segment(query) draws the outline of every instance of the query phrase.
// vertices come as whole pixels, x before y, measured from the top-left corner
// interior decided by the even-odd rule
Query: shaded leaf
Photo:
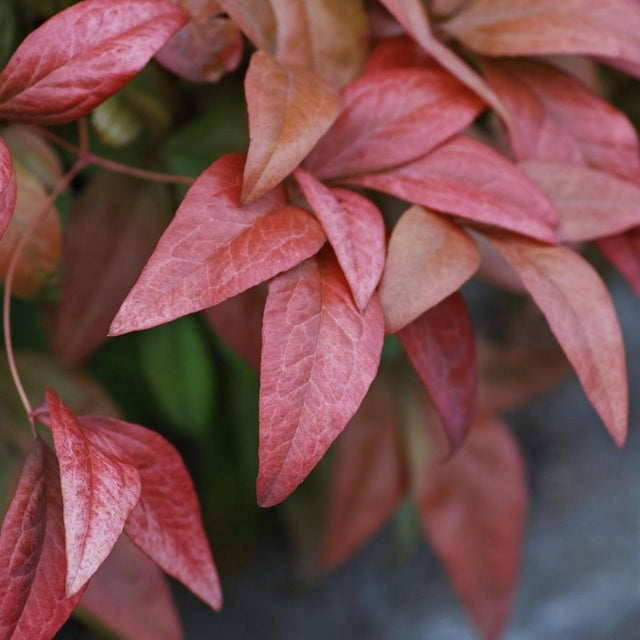
[[[148,183],[115,174],[100,173],[92,181],[83,193],[74,200],[66,233],[63,254],[63,269],[60,301],[55,312],[54,348],[67,362],[80,363],[91,355],[106,339],[111,321],[145,265],[170,218],[167,193]]]
[[[213,426],[215,377],[210,355],[195,318],[185,317],[170,323],[144,332],[140,338],[140,356],[145,375],[160,408],[173,424],[183,432],[195,436],[201,435]]]
[[[391,387],[380,382],[374,382],[362,405],[336,442],[336,450],[333,462],[333,478],[328,510],[328,520],[322,543],[322,563],[325,568],[332,569],[343,563],[372,536],[397,509],[407,491],[406,482],[399,455],[396,431],[398,424],[397,410]]]
[[[403,35],[384,39],[376,45],[368,56],[363,75],[375,74],[391,70],[417,68],[440,69],[440,65],[430,56],[410,37]]]
[[[242,202],[252,202],[274,187],[297,167],[338,116],[340,109],[340,102],[336,93],[312,72],[301,68],[288,69],[267,53],[259,51],[253,54],[245,79],[245,89],[249,115],[250,144],[246,164],[242,192]]]
[[[386,235],[384,221],[381,213],[371,201],[351,191],[340,189],[330,189],[314,178],[312,174],[302,170],[297,170],[295,176],[307,201],[320,221],[353,293],[356,304],[360,311],[364,311],[380,280],[385,263]]]
[[[0,75],[0,118],[27,123],[54,124],[74,120],[86,114],[125,85],[132,77],[144,67],[153,55],[187,20],[187,15],[177,6],[164,0],[85,0],[55,15],[29,35],[18,48]]]
[[[622,446],[626,438],[628,403],[627,379],[623,340],[615,309],[605,286],[592,266],[576,253],[562,246],[543,246],[528,240],[511,236],[492,234],[490,239],[518,274],[544,315],[577,374],[588,398],[602,419],[617,445]]]
[[[7,640],[18,640],[24,638],[36,640],[50,640],[70,615],[80,597],[80,593],[68,599],[65,594],[66,561],[61,489],[55,457],[42,440],[38,439],[34,449],[26,460],[15,494],[4,520],[0,534],[0,637]]]
[[[100,416],[84,416],[79,419],[83,427],[98,431],[103,441],[107,439],[126,453],[123,459],[136,466],[142,481],[142,490],[139,501],[127,520],[125,531],[132,541],[166,572],[181,582],[215,610],[222,606],[222,596],[216,570],[202,525],[197,497],[190,477],[178,453],[173,446],[158,434],[141,426]]]
[[[343,93],[343,108],[337,120],[314,148],[304,166],[321,179],[333,179],[386,170],[420,157],[469,125],[484,108],[483,103],[449,73],[437,68],[396,69],[365,76],[347,87]]]
[[[272,506],[282,501],[301,483],[356,412],[377,372],[383,343],[384,322],[379,300],[374,296],[364,314],[360,314],[352,301],[351,292],[336,260],[328,250],[319,257],[309,260],[271,281],[264,316],[262,361],[261,368],[259,468],[257,483],[258,502],[262,506]]]
[[[606,172],[578,165],[573,165],[556,162],[530,161],[518,165],[545,193],[560,215],[559,239],[568,242],[586,241],[624,231],[640,225],[640,186],[616,177]]]
[[[275,14],[270,0],[219,0],[219,3],[252,43],[258,48],[273,54],[276,50],[276,34],[277,30]]]
[[[387,172],[351,178],[347,183],[371,188],[388,193],[407,201],[482,223],[504,228],[545,241],[553,241],[558,223],[558,214],[537,186],[516,167],[488,146],[466,137],[457,137],[422,158]]]
[[[62,232],[58,213],[55,207],[51,207],[45,217],[30,236],[18,260],[13,278],[12,293],[20,297],[27,298],[34,296],[41,290],[56,269],[62,253]],[[5,282],[9,265],[16,247],[32,222],[42,214],[43,207],[47,204],[48,196],[39,180],[21,165],[15,164],[15,177],[17,185],[17,197],[14,213],[0,243],[0,279]]]
[[[441,420],[450,450],[454,451],[461,445],[475,418],[477,394],[477,379],[474,335],[473,328],[463,297],[458,293],[454,293],[416,319],[398,333],[405,351],[428,391]]]
[[[296,207],[285,206],[284,192],[280,189],[273,190],[252,204],[244,206],[239,203],[244,157],[238,153],[217,160],[196,181],[187,194],[137,282],[122,305],[110,328],[110,336],[159,325],[184,315],[213,306],[292,267],[317,252],[326,239],[321,227],[306,211]]]
[[[446,463],[432,466],[424,477],[416,496],[419,518],[426,535],[437,554],[444,563],[445,569],[469,616],[486,639],[497,639],[503,630],[512,606],[520,565],[528,500],[524,464],[517,445],[508,429],[493,418],[484,418],[473,427],[463,448]]]
[[[135,640],[179,640],[183,637],[177,612],[167,583],[161,572],[152,561],[139,550],[124,534],[116,544],[111,553],[91,580],[79,604],[78,612],[93,619],[125,638],[131,638]]]
[[[113,443],[98,435],[85,433],[86,427],[80,424],[69,408],[64,404],[51,389],[47,393],[47,401],[56,454],[60,465],[60,479],[64,509],[65,543],[67,562],[66,592],[70,595],[78,593],[107,557],[123,530],[126,520],[138,501],[141,490],[141,479],[136,468],[121,459],[125,456]]]
[[[416,205],[406,211],[395,226],[389,242],[388,255],[379,291],[381,303],[384,310],[387,333],[394,333],[403,328],[456,291],[470,278],[479,265],[479,254],[472,239],[460,228],[448,219]]]
[[[432,38],[431,28],[425,5],[423,4],[422,0],[381,0],[381,2],[387,9],[400,23],[416,41],[422,44],[428,41]]]
[[[599,239],[597,246],[605,256],[625,278],[638,296],[640,297],[640,227],[623,234]]]
[[[2,237],[9,223],[15,207],[17,195],[17,185],[13,166],[9,150],[1,137],[0,139],[0,238]]]

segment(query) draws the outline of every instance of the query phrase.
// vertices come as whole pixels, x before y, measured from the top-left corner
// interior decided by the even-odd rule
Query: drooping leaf
[[[636,228],[625,233],[600,239],[597,244],[598,247],[606,257],[626,279],[636,294],[640,297],[640,228]]]
[[[518,274],[541,310],[575,370],[588,398],[600,416],[618,446],[622,446],[626,438],[627,428],[628,396],[624,347],[621,331],[613,304],[605,286],[594,268],[576,253],[563,246],[544,246],[523,238],[494,234],[489,238]]]
[[[125,534],[117,542],[109,556],[98,570],[91,580],[78,605],[78,612],[84,617],[97,621],[101,625],[125,638],[131,638],[135,640],[181,640],[183,636],[177,612],[166,580],[156,565],[135,546]]]
[[[142,68],[169,37],[184,25],[188,17],[180,7],[164,0],[85,0],[55,15],[27,37],[18,48],[0,75],[0,118],[25,123],[53,124],[70,121],[83,116],[121,88]]]
[[[319,250],[325,240],[321,227],[306,211],[296,207],[286,207],[282,188],[273,190],[251,205],[240,205],[240,195],[244,157],[240,154],[233,154],[216,161],[196,181],[187,194],[137,282],[125,300],[111,326],[110,335],[153,327],[181,316],[213,306],[296,265]]]
[[[311,208],[320,221],[348,282],[359,310],[364,311],[380,280],[384,266],[386,238],[384,220],[381,213],[371,201],[349,190],[327,188],[309,172],[300,169],[295,172],[295,176]]]
[[[472,239],[457,225],[444,217],[415,205],[404,213],[394,228],[389,242],[388,255],[379,291],[381,303],[384,310],[387,333],[394,333],[420,317],[424,312],[436,305],[460,288],[476,270],[479,264],[479,254]]]
[[[31,639],[36,640],[50,640],[67,619],[79,600],[81,592],[68,599],[65,594],[66,561],[61,489],[55,457],[42,440],[38,439],[34,449],[26,460],[20,480],[0,532],[0,636],[5,640]]]
[[[41,290],[57,267],[62,253],[62,232],[57,209],[53,206],[42,221],[30,236],[21,254],[14,273],[12,288],[12,293],[20,297],[27,298],[34,296]],[[37,177],[16,162],[15,169],[15,176],[17,187],[17,196],[14,213],[0,243],[0,279],[5,282],[9,265],[16,247],[31,223],[42,214],[42,210],[48,200],[47,194]]]
[[[399,457],[397,438],[398,416],[391,387],[386,384],[374,382],[362,405],[336,442],[336,451],[333,463],[333,478],[328,510],[328,520],[322,543],[322,564],[327,569],[332,569],[343,563],[372,536],[397,509],[407,490],[405,474]]]
[[[63,268],[60,300],[55,312],[54,347],[66,362],[79,363],[86,359],[104,342],[112,319],[145,265],[170,218],[167,192],[145,182],[114,174],[100,173],[92,181],[87,188],[73,203],[63,251]]]
[[[559,239],[568,242],[587,241],[627,230],[640,225],[640,184],[635,184],[616,177],[606,172],[579,165],[540,161],[529,161],[518,165],[545,193],[560,215]]]
[[[10,153],[4,141],[0,137],[0,237],[1,239],[9,223],[15,208],[17,193],[17,187],[15,175]]]
[[[484,638],[491,640],[500,638],[512,606],[520,565],[528,498],[523,460],[509,429],[493,418],[484,418],[475,425],[462,449],[446,463],[433,465],[423,477],[416,496],[419,518],[426,535],[437,554],[443,562],[448,575],[469,616]]]
[[[406,353],[427,389],[440,418],[451,452],[461,445],[475,418],[477,394],[477,380],[474,333],[464,300],[459,293],[454,293],[416,319],[398,333]]]
[[[586,165],[626,177],[640,171],[640,157],[637,132],[626,116],[587,88],[572,76],[552,66],[528,60],[486,60],[483,64],[489,82],[511,115],[508,125],[511,146],[517,161],[542,160]]]
[[[142,481],[142,490],[139,501],[127,520],[125,531],[132,541],[166,572],[181,582],[215,610],[222,606],[222,595],[216,570],[202,525],[197,497],[190,477],[178,453],[173,446],[158,434],[141,426],[100,416],[82,416],[79,421],[85,428],[90,427],[126,453],[124,459],[137,467]]]
[[[109,554],[123,530],[126,521],[139,499],[141,490],[141,480],[137,469],[123,460],[124,456],[113,443],[95,433],[87,434],[85,426],[80,424],[72,412],[51,389],[47,393],[47,401],[56,454],[60,467],[60,480],[64,509],[65,541],[67,564],[66,591],[71,596],[79,592]]]
[[[484,108],[484,104],[450,74],[439,68],[425,69],[396,69],[365,76],[347,87],[343,93],[343,108],[337,120],[314,148],[304,166],[321,179],[334,179],[387,170],[423,156],[444,141],[468,126]]]
[[[610,62],[630,65],[640,65],[640,8],[635,0],[564,0],[560,3],[553,0],[470,0],[453,18],[442,25],[445,30],[475,51],[492,56],[507,56],[561,54],[573,54],[597,56]]]
[[[262,506],[272,506],[284,500],[305,478],[358,409],[377,371],[383,342],[384,321],[378,297],[373,296],[364,314],[359,313],[352,299],[348,284],[335,258],[330,251],[325,251],[320,257],[311,259],[270,282],[264,317],[262,363],[261,368],[259,468],[257,484],[258,503]]]
[[[219,3],[254,45],[258,48],[273,54],[276,50],[276,35],[277,31],[276,20],[271,0],[219,0]]]
[[[141,335],[140,348],[140,356],[145,375],[160,408],[173,424],[182,432],[197,437],[213,427],[215,376],[210,354],[196,321],[191,317],[185,317],[171,323],[146,331]]]
[[[348,179],[348,183],[371,188],[388,193],[404,200],[485,224],[497,226],[545,241],[553,241],[558,223],[558,214],[538,187],[516,167],[488,146],[466,137],[457,137],[436,149],[422,158],[392,170]]]
[[[242,193],[242,202],[252,202],[277,185],[298,166],[316,143],[336,119],[340,110],[340,99],[333,89],[312,72],[302,68],[287,68],[267,53],[260,51],[253,54],[245,79],[245,88],[249,117],[250,142],[245,169]]]

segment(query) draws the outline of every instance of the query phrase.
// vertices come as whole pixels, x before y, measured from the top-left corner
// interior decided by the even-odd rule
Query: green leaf
[[[215,373],[207,346],[196,320],[187,316],[177,321],[154,328],[143,333],[140,342],[140,353],[144,374],[149,385],[161,410],[172,424],[186,435],[196,437],[202,434],[213,422],[215,384]]]

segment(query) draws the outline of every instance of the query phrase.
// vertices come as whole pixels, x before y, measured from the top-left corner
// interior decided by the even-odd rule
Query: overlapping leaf
[[[495,151],[481,143],[466,137],[456,137],[425,156],[403,166],[385,172],[350,178],[347,183],[368,187],[394,195],[407,201],[466,218],[478,222],[503,228],[544,241],[553,241],[558,223],[558,214],[538,187],[516,167]]]
[[[307,212],[296,207],[286,207],[283,191],[279,188],[270,192],[252,204],[244,206],[239,203],[244,159],[239,153],[219,159],[199,177],[186,195],[175,216],[137,282],[124,302],[112,324],[110,334],[115,335],[158,325],[184,315],[210,307],[290,268],[317,252],[326,239],[321,227]]]
[[[297,169],[295,176],[311,208],[321,222],[351,289],[356,303],[360,311],[364,311],[381,277],[385,261],[385,245],[386,241],[384,221],[380,212],[371,201],[353,192],[342,189],[328,189],[308,172]]]
[[[563,246],[544,246],[528,240],[491,234],[490,239],[516,271],[546,317],[552,330],[577,373],[587,396],[598,413],[618,446],[624,443],[627,431],[628,391],[623,339],[614,307],[605,286],[593,267],[577,254]]]
[[[70,121],[85,115],[119,89],[147,64],[149,60],[168,38],[186,23],[188,16],[180,7],[164,0],[85,0],[55,15],[25,39],[0,75],[0,118],[21,122],[52,124]]]
[[[276,44],[277,26],[272,4],[270,0],[219,0],[219,3],[254,45],[258,48],[273,54],[276,50]]]
[[[460,288],[478,268],[479,254],[471,238],[460,228],[448,219],[416,205],[405,212],[394,228],[389,244],[387,261],[380,286],[380,299],[384,310],[387,333],[393,333],[403,328]]]
[[[273,280],[270,285],[264,317],[262,362],[261,368],[259,470],[257,485],[258,502],[263,506],[271,506],[285,499],[305,478],[358,409],[377,371],[381,353],[384,329],[384,321],[379,301],[374,294],[364,314],[359,313],[352,299],[348,284],[335,258],[330,251],[326,251],[318,258],[313,258]]]
[[[602,238],[597,243],[599,248],[607,258],[627,280],[632,288],[639,297],[640,295],[640,227],[620,235]]]
[[[9,150],[4,142],[0,137],[0,237],[1,239],[9,223],[15,207],[17,195],[17,184]]]
[[[396,69],[365,76],[347,87],[342,96],[343,108],[337,120],[316,146],[305,163],[305,167],[322,179],[334,179],[386,170],[424,155],[451,136],[458,133],[471,123],[484,107],[483,103],[463,85],[441,68],[425,69]]]
[[[303,68],[287,68],[266,52],[259,51],[253,54],[245,79],[245,90],[249,116],[250,143],[245,169],[242,193],[242,202],[252,202],[277,185],[298,166],[316,143],[336,119],[340,110],[340,102],[337,94],[314,73]]]

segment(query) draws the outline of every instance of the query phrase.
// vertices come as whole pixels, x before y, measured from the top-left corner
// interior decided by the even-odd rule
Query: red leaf
[[[359,310],[364,311],[380,280],[385,262],[386,236],[384,221],[380,212],[371,201],[348,190],[327,188],[306,171],[297,170],[295,176],[312,210],[320,220],[348,282]]]
[[[323,541],[322,563],[325,568],[332,569],[343,563],[372,536],[397,509],[407,490],[405,475],[400,460],[396,438],[396,429],[398,425],[395,402],[390,385],[374,382],[362,405],[337,441],[335,457],[333,464],[333,479],[329,505],[328,522]]]
[[[122,452],[107,440],[87,431],[68,408],[50,388],[46,394],[56,454],[60,465],[60,477],[64,510],[65,542],[67,561],[66,592],[70,595],[77,594],[106,558],[123,530],[126,520],[140,498],[141,484],[140,476],[135,468],[122,460]]]
[[[245,79],[245,88],[249,117],[250,143],[246,163],[242,193],[242,203],[252,202],[277,185],[297,167],[338,116],[340,109],[340,101],[333,89],[312,72],[301,68],[287,69],[266,52],[257,51],[252,57]]]
[[[270,285],[264,316],[260,398],[260,420],[259,471],[257,483],[258,502],[262,506],[272,506],[282,501],[301,483],[356,412],[377,372],[382,348],[384,322],[379,300],[374,296],[364,314],[360,314],[353,303],[350,290],[337,262],[331,253],[325,252],[321,257],[312,259],[273,280]]]
[[[39,438],[35,447],[26,460],[23,471],[13,499],[4,520],[0,534],[0,637],[4,640],[50,640],[67,619],[79,600],[80,594],[66,599],[65,592],[66,564],[61,490],[56,460],[53,454]]]
[[[448,219],[415,205],[405,212],[396,225],[390,239],[387,260],[380,287],[380,298],[385,315],[387,333],[394,333],[403,328],[456,291],[470,278],[479,266],[479,254],[472,239],[460,228]]]
[[[166,572],[181,582],[211,607],[218,610],[222,604],[222,596],[216,570],[202,525],[197,497],[188,472],[175,448],[158,434],[146,428],[119,420],[98,416],[81,416],[80,421],[85,428],[91,428],[125,452],[124,459],[137,467],[142,481],[142,491],[139,502],[129,516],[125,531],[134,543],[149,556]]]
[[[26,38],[12,57],[0,76],[0,119],[47,124],[67,122],[82,117],[124,86],[142,68],[169,37],[184,25],[188,17],[180,7],[163,0],[85,0],[55,15]]]
[[[492,149],[481,143],[466,137],[457,137],[420,159],[387,172],[362,176],[348,180],[350,184],[368,187],[391,194],[404,200],[475,221],[504,228],[545,241],[553,241],[558,223],[558,215],[541,191],[516,167]]]
[[[600,239],[597,244],[599,248],[605,256],[627,280],[634,291],[640,298],[640,227],[623,234]]]
[[[417,495],[420,521],[431,544],[442,561],[455,589],[474,623],[486,639],[497,639],[505,626],[512,604],[519,571],[528,499],[523,459],[509,430],[492,417],[476,423],[463,448],[445,464],[432,466],[424,478]]]
[[[118,541],[109,556],[91,580],[79,604],[80,611],[86,613],[122,637],[138,640],[181,640],[183,636],[177,612],[166,580],[156,565],[133,544],[125,534]]]
[[[364,76],[392,70],[416,68],[439,69],[440,65],[430,56],[412,39],[406,36],[398,36],[391,38],[387,38],[378,43],[369,56],[364,71]]]
[[[572,242],[587,241],[627,230],[640,224],[640,186],[601,171],[578,165],[539,161],[528,161],[519,166],[545,193],[560,215],[560,228],[558,234],[560,241]]]
[[[628,396],[624,346],[615,310],[606,288],[592,266],[576,253],[562,246],[549,247],[511,236],[492,234],[490,239],[518,274],[545,316],[552,330],[574,368],[590,401],[602,419],[617,445],[622,446],[626,438],[627,428]]]
[[[511,145],[517,160],[544,160],[587,165],[625,177],[640,170],[640,160],[637,135],[633,126],[624,114],[590,91],[574,77],[551,66],[527,60],[508,60],[492,61],[486,60],[483,65],[490,83],[510,113],[509,130]]]
[[[1,137],[0,140],[0,239],[3,236],[15,208],[17,196],[17,186],[16,179],[9,151]]]
[[[188,192],[140,277],[124,302],[111,326],[110,336],[159,325],[181,316],[213,306],[296,265],[317,252],[326,239],[321,227],[306,211],[296,207],[286,207],[283,190],[279,189],[272,191],[251,205],[244,206],[239,203],[244,157],[233,153],[213,163],[196,181]]]
[[[474,336],[473,327],[462,296],[458,293],[454,293],[401,330],[399,337],[406,353],[428,391],[441,420],[451,451],[455,451],[462,443],[475,418],[477,394],[477,379]]]
[[[450,20],[443,24],[443,28],[470,48],[487,55],[504,56],[557,54],[581,54],[601,57],[613,62],[634,65],[640,64],[640,8],[635,0],[564,0],[560,3],[556,0],[471,0]]]
[[[55,317],[54,346],[67,362],[78,363],[89,357],[106,338],[110,323],[150,256],[170,217],[166,193],[149,184],[114,174],[100,173],[73,203],[65,238],[61,294]]]
[[[420,157],[469,125],[484,108],[483,103],[472,93],[447,72],[436,68],[424,69],[397,69],[366,76],[347,87],[343,94],[343,110],[334,124],[311,152],[304,166],[321,179],[333,179],[386,170]]]

